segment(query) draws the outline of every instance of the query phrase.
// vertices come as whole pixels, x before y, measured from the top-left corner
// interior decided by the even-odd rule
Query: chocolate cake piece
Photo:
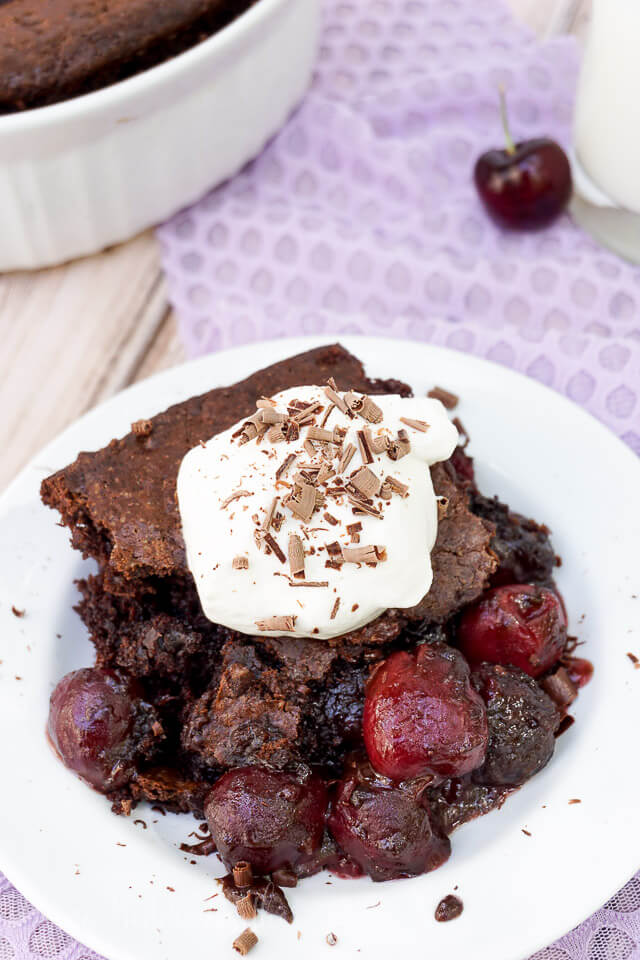
[[[98,89],[128,77],[180,53],[222,28],[250,7],[256,0],[165,0],[161,3],[150,0],[1,0],[0,5],[0,114],[47,105]]]
[[[497,567],[498,559],[490,547],[495,527],[491,522],[472,513],[469,508],[469,484],[465,481],[460,481],[450,463],[438,463],[431,469],[435,493],[446,500],[446,508],[439,521],[437,538],[432,554],[433,581],[431,588],[422,601],[414,607],[403,611],[409,618],[441,623],[458,610],[477,599],[485,588],[490,577]]]
[[[372,394],[397,393],[406,396],[411,394],[410,387],[396,380],[373,380],[367,377],[360,361],[338,344],[318,348],[272,365],[229,387],[217,388],[173,406],[151,419],[151,429],[145,436],[132,432],[94,453],[81,453],[74,463],[43,481],[41,491],[43,501],[60,512],[63,522],[71,529],[73,546],[109,568],[109,578],[126,580],[186,574],[185,552],[176,497],[176,479],[182,458],[192,447],[229,427],[254,411],[256,398],[272,395],[291,386],[323,384],[332,376],[340,388]]]

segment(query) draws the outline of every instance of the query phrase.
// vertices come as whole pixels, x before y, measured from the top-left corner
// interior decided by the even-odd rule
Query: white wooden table
[[[56,268],[34,273],[15,273],[0,277],[0,492],[31,455],[69,423],[97,403],[131,383],[185,359],[176,329],[176,317],[167,302],[155,239],[151,231],[107,252]],[[541,35],[548,31],[583,32],[589,15],[590,0],[507,0],[515,12]]]

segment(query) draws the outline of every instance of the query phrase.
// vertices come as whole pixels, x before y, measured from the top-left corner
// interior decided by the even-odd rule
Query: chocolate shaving
[[[283,501],[283,505],[287,506],[291,511],[295,515],[305,522],[310,521],[316,506],[316,491],[313,485],[303,482],[295,482],[293,492]]]
[[[326,495],[319,490],[316,490],[315,495],[315,504],[316,510],[324,506],[326,502]]]
[[[330,557],[342,557],[342,548],[337,540],[324,545]]]
[[[337,518],[336,518],[327,511],[323,514],[323,518],[331,525],[336,526],[339,522]]]
[[[321,421],[320,426],[324,428],[330,416],[334,409],[336,409],[336,405],[331,402],[327,408]]]
[[[265,424],[271,425],[284,423],[288,418],[285,414],[278,411],[271,406],[261,410],[261,421]]]
[[[436,386],[428,392],[427,397],[434,399],[439,400],[447,410],[453,410],[459,404],[459,398],[456,394],[452,393],[441,387]]]
[[[400,421],[419,432],[426,433],[430,429],[430,425],[425,421],[410,418],[400,417]]]
[[[304,440],[303,446],[307,454],[312,458],[316,455],[316,449],[313,444],[309,438]]]
[[[383,434],[378,436],[374,437],[371,442],[371,449],[374,454],[379,454],[384,452],[388,449],[389,445],[389,440],[388,436]]]
[[[564,667],[560,667],[554,673],[542,679],[541,686],[554,702],[564,710],[572,704],[578,695],[578,692],[567,671]]]
[[[372,449],[372,437],[369,429],[365,427],[365,429],[357,431],[358,444],[362,459],[364,464],[369,464],[374,462],[374,457]]]
[[[334,383],[329,382],[329,385],[324,388],[324,395],[330,400],[332,405],[336,407],[341,413],[345,414],[349,413],[348,407],[344,400],[337,391]]]
[[[294,414],[292,418],[294,422],[301,426],[311,421],[316,413],[320,413],[324,410],[324,406],[321,402],[317,401],[307,405]]]
[[[410,451],[411,447],[409,438],[405,430],[401,429],[398,433],[396,440],[390,440],[387,449],[387,454],[391,460],[396,461],[407,455]]]
[[[284,476],[285,476],[292,465],[296,459],[296,454],[288,454],[280,465],[277,469],[275,475],[276,480],[280,480]]]
[[[389,475],[385,476],[385,484],[389,486],[392,492],[399,495],[403,498],[406,498],[409,494],[409,486]],[[442,500],[447,498],[438,498]]]
[[[320,427],[310,426],[307,431],[307,440],[313,440],[325,443],[334,442],[334,432],[326,430]]]
[[[348,466],[356,452],[356,448],[354,444],[349,443],[344,448],[341,455],[338,466],[338,473],[343,473]]]
[[[292,576],[297,577],[304,577],[305,569],[305,558],[304,547],[301,538],[296,534],[289,534],[288,551],[289,565]]]
[[[264,534],[264,543],[266,548],[274,553],[281,563],[286,563],[286,558],[284,553],[271,533],[268,532]]]
[[[292,587],[302,587],[321,588],[325,588],[329,586],[328,581],[318,581],[300,580],[295,581],[290,581],[289,585]]]
[[[369,396],[365,395],[363,398],[362,408],[360,411],[360,415],[369,422],[376,424],[382,422],[383,417],[383,413],[381,409]]]
[[[380,488],[379,496],[384,500],[388,501],[392,499],[392,491],[389,485],[385,481]]]
[[[241,489],[239,489],[231,493],[222,503],[220,508],[221,510],[225,509],[228,505],[234,501],[243,497],[252,496],[251,492]]]
[[[373,545],[368,545],[364,546],[348,546],[342,548],[342,554],[345,562],[354,563],[365,563],[374,565],[385,560],[386,560],[386,550],[382,547],[377,547]]]
[[[380,480],[375,473],[365,466],[355,472],[350,478],[349,487],[353,486],[365,499],[369,500],[379,493],[381,485]]]
[[[336,616],[341,602],[339,597],[337,597],[333,605],[330,616],[330,620],[334,620]]]
[[[257,910],[255,904],[253,895],[248,892],[245,896],[240,898],[236,903],[236,909],[240,917],[244,919],[254,919],[257,915]]]
[[[558,738],[563,734],[574,724],[575,720],[574,716],[569,715],[565,715],[562,719],[555,733],[555,737]]]
[[[640,659],[636,655],[631,652],[627,652],[627,656],[636,669],[640,669]]]
[[[296,442],[299,438],[299,427],[297,423],[293,420],[289,420],[286,425],[285,436],[287,442]]]
[[[254,621],[260,632],[281,630],[284,632],[294,632],[297,619],[297,615],[276,615]]]
[[[347,432],[346,428],[337,425],[333,427],[332,436],[332,443],[339,447],[341,447],[344,441]]]
[[[355,515],[362,514],[374,517],[379,519],[383,519],[383,515],[379,510],[365,502],[349,494],[348,498],[349,502],[352,506],[352,513]]]
[[[233,868],[233,879],[237,888],[242,889],[250,886],[253,879],[253,873],[251,865],[248,861],[238,861]]]
[[[141,419],[131,423],[131,431],[135,436],[144,438],[149,436],[153,429],[153,424],[151,420],[147,419]]]
[[[358,521],[358,522],[351,524],[346,527],[348,533],[350,534],[352,543],[360,543],[360,537],[359,535],[362,530],[362,523]]]
[[[256,403],[256,407],[259,409],[268,409],[276,406],[276,401],[271,398],[261,397]]]
[[[17,618],[24,618],[26,610],[17,608],[15,605],[12,605],[11,610],[12,614]]]
[[[243,933],[233,941],[233,949],[243,956],[246,956],[258,942],[258,938],[249,927],[243,931]]]
[[[327,463],[323,463],[320,467],[316,478],[316,482],[320,484],[324,484],[335,475],[335,470]]]
[[[271,443],[275,443],[282,442],[286,439],[285,424],[275,424],[267,430],[266,435],[267,440]]]
[[[248,569],[249,565],[249,561],[246,556],[238,555],[233,558],[232,564],[232,568],[237,570],[241,570]]]

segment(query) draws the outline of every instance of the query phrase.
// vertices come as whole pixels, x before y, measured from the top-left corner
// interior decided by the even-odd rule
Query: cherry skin
[[[374,673],[368,685],[365,701],[363,720],[364,743],[373,767],[383,775],[398,781],[429,775],[459,777],[479,766],[484,758],[488,739],[487,720],[483,701],[471,685],[468,665],[458,651],[441,643],[420,645],[415,652],[400,651],[391,655]]]
[[[109,792],[124,786],[134,775],[136,757],[152,717],[152,709],[141,701],[135,682],[122,678],[114,672],[95,668],[85,668],[67,674],[58,684],[51,695],[48,728],[50,739],[65,764],[101,792]]]
[[[504,92],[500,90],[500,106],[506,142],[505,149],[491,149],[480,156],[475,164],[474,179],[477,191],[488,213],[498,225],[505,228],[531,230],[547,226],[561,214],[570,200],[572,189],[571,169],[567,156],[559,144],[548,138],[534,139],[517,143],[513,142],[508,125]]]
[[[474,177],[477,190],[488,213],[500,226],[513,229],[538,229],[549,225],[565,210],[571,196],[572,184],[570,165],[566,155],[561,146],[552,140],[544,138],[516,143],[513,152],[502,149],[493,149],[481,155],[475,164]]]
[[[297,776],[256,766],[248,766],[227,771],[216,783],[205,801],[205,812],[212,838],[225,865],[231,870],[238,861],[248,861],[256,873],[269,873],[283,866],[293,867],[317,855],[322,845],[328,799],[324,781],[311,773]]]
[[[464,612],[458,625],[457,635],[458,645],[470,663],[486,662],[516,666],[533,677],[541,675],[561,657],[567,638],[567,624],[563,607],[557,595],[547,588],[531,585],[515,584],[496,588],[490,591],[475,605]]]
[[[398,786],[388,779],[377,774],[366,758],[357,758],[348,763],[344,776],[338,783],[328,823],[331,834],[352,862],[376,881],[381,881],[417,875],[435,869],[447,860],[450,854],[450,841],[433,827],[427,810],[420,802],[418,793],[412,790],[410,784]]]

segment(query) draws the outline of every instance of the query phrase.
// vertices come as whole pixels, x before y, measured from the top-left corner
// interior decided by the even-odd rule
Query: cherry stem
[[[506,144],[506,152],[511,155],[516,152],[516,147],[510,132],[507,114],[506,100],[504,88],[500,85],[499,89],[500,105],[500,111]]]

